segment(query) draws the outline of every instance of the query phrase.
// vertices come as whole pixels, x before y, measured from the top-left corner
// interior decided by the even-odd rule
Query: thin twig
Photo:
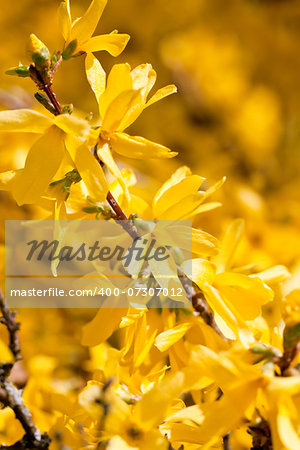
[[[43,89],[46,94],[54,107],[56,111],[56,115],[58,115],[62,113],[62,107],[58,101],[54,92],[53,91],[51,86],[45,84],[44,86],[43,84]]]
[[[9,335],[9,347],[11,351],[14,356],[14,362],[18,361],[18,360],[22,359],[21,352],[20,343],[18,333],[20,326],[19,322],[15,321],[16,313],[10,311],[6,303],[5,298],[1,289],[0,290],[0,308],[2,315],[1,321],[6,327],[8,331]]]
[[[286,349],[281,357],[276,359],[276,364],[280,367],[281,375],[284,376],[286,372],[290,367],[300,350],[300,339],[293,347]]]
[[[222,441],[223,439],[223,449],[226,450],[230,450],[232,449],[230,441],[230,433],[226,433],[228,434],[224,435]]]
[[[260,423],[256,425],[250,426],[248,430],[248,433],[252,435],[252,445],[251,450],[272,450],[273,448],[271,432],[270,427],[268,423],[265,419],[262,419]]]
[[[223,340],[227,341],[227,338],[223,334],[219,328],[215,320],[213,311],[208,304],[200,288],[196,284],[191,281],[179,266],[177,266],[178,276],[181,283],[185,291],[188,298],[196,312],[201,316],[205,323],[214,329],[216,332]]]
[[[48,448],[50,441],[48,437],[42,436],[40,430],[35,426],[30,412],[23,402],[22,392],[10,383],[7,379],[15,362],[21,359],[21,351],[18,333],[20,325],[15,319],[16,315],[15,312],[11,312],[8,307],[2,290],[0,288],[0,308],[2,315],[1,323],[6,326],[9,336],[9,347],[14,357],[13,363],[7,364],[0,365],[0,401],[5,407],[9,407],[14,411],[16,418],[21,424],[25,432],[25,435],[23,439],[12,447],[1,446],[0,448]],[[28,447],[25,447],[25,442]]]

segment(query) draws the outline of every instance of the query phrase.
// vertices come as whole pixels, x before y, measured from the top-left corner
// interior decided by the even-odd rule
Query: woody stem
[[[57,99],[55,94],[53,91],[51,86],[46,84],[44,84],[43,87],[44,92],[45,92],[55,109],[56,113],[56,115],[58,115],[62,113],[62,107]]]
[[[44,447],[44,439],[32,420],[32,416],[30,412],[23,402],[20,391],[10,383],[7,379],[15,362],[21,359],[21,352],[18,333],[19,328],[19,324],[15,319],[15,313],[10,311],[8,307],[2,290],[0,288],[0,310],[2,314],[1,323],[6,326],[9,336],[9,347],[14,357],[13,363],[0,365],[0,401],[4,406],[9,407],[14,411],[16,417],[21,424],[25,432],[25,437],[30,440],[32,448],[48,448],[47,445]]]

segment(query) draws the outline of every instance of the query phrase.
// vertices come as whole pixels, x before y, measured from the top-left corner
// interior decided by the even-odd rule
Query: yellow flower
[[[69,115],[64,114],[51,118],[32,110],[22,109],[21,110],[5,111],[0,111],[0,131],[13,132],[28,132],[42,135],[31,148],[27,156],[24,169],[7,172],[0,175],[0,189],[11,191],[18,205],[36,203],[49,185],[63,162],[69,160],[79,172],[92,197],[99,201],[104,201],[107,191],[107,185],[103,171],[90,152],[83,140],[89,131],[89,126],[86,121]],[[76,142],[71,146],[67,145],[65,141]],[[66,154],[69,149],[69,155]]]
[[[283,449],[292,450],[300,448],[299,422],[300,418],[299,404],[300,388],[300,379],[299,375],[294,377],[277,377],[272,378],[271,383],[267,386],[266,393],[268,418],[270,425],[274,450],[278,450]]]
[[[120,408],[113,410],[106,418],[104,436],[107,438],[115,436],[119,436],[130,446],[142,450],[168,450],[168,442],[158,428],[169,412],[170,405],[179,395],[181,391],[182,381],[184,377],[182,373],[178,373],[160,382],[143,396],[132,409],[127,408],[127,412],[124,407],[120,411]],[[115,449],[118,447],[110,447]]]
[[[228,229],[224,237],[219,254],[211,261],[200,259],[194,259],[184,263],[184,266],[188,272],[192,264],[193,281],[201,288],[208,302],[215,312],[216,321],[225,336],[232,339],[238,338],[242,339],[253,341],[253,337],[248,330],[247,321],[253,320],[261,315],[261,309],[263,305],[272,301],[274,296],[272,289],[266,283],[269,278],[264,278],[265,273],[261,274],[254,274],[249,276],[242,273],[235,272],[231,269],[233,257],[240,239],[243,227],[242,221],[236,219]]]
[[[118,31],[116,30],[109,34],[104,35],[92,36],[100,19],[107,2],[107,0],[92,0],[92,1],[88,9],[83,16],[72,21],[70,9],[70,4],[69,0],[64,0],[60,5],[58,12],[60,29],[65,41],[65,48],[63,54],[64,59],[68,59],[72,56],[82,52],[87,53],[105,50],[113,56],[118,56],[125,48],[130,37],[128,34],[118,34]]]
[[[198,214],[215,208],[222,205],[220,203],[216,202],[207,203],[203,204],[206,199],[222,186],[226,178],[224,178],[214,185],[205,191],[199,190],[205,179],[198,175],[192,175],[191,171],[188,167],[184,166],[178,169],[162,186],[155,195],[153,202],[153,214],[155,219],[166,220],[188,220]]]
[[[285,323],[289,325],[293,325],[297,323],[300,323],[300,289],[295,289],[286,296],[283,305],[283,318],[285,321]]]
[[[158,90],[147,102],[147,97],[155,82],[156,78],[156,73],[150,64],[143,64],[132,70],[128,64],[118,64],[114,65],[110,73],[106,83],[106,75],[99,62],[93,55],[88,54],[86,58],[86,71],[88,80],[93,90],[99,105],[99,111],[101,120],[98,155],[112,172],[116,176],[116,169],[110,151],[110,147],[117,153],[126,157],[139,159],[160,158],[169,158],[177,155],[164,146],[150,141],[142,137],[130,136],[123,132],[127,128],[137,119],[144,109],[165,97],[176,92],[176,88],[173,84]]]
[[[223,393],[222,397],[208,404],[201,403],[197,409],[197,414],[194,410],[192,415],[188,408],[179,413],[179,417],[176,421],[176,414],[167,419],[166,423],[161,426],[162,431],[166,431],[171,443],[188,443],[202,445],[207,449],[220,443],[221,437],[241,424],[249,408],[255,404],[258,390],[269,382],[259,369],[245,363],[228,352],[216,353],[205,346],[197,346],[191,354],[190,366],[183,370],[184,377],[181,387],[182,391],[197,388],[199,381],[199,373],[206,376],[220,388]],[[196,416],[196,420],[192,419]]]

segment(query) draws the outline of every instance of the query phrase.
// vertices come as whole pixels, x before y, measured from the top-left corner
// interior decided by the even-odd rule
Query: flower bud
[[[27,52],[29,57],[35,64],[38,69],[45,69],[49,67],[50,67],[50,59],[51,57],[50,53],[48,49],[43,42],[38,39],[34,34],[31,34],[27,45]]]

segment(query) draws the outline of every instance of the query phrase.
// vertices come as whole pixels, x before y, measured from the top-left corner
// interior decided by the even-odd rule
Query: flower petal
[[[135,406],[132,417],[135,422],[142,425],[144,430],[151,430],[161,423],[164,419],[169,406],[174,399],[174,398],[178,397],[181,392],[184,379],[183,373],[179,372],[174,375],[168,376],[159,383],[158,383],[149,391],[142,398]]]
[[[150,106],[156,102],[174,93],[177,93],[177,88],[175,85],[171,84],[172,85],[168,85],[158,90],[149,100],[146,104],[146,107]]]
[[[70,7],[69,0],[63,0],[58,9],[58,15],[59,27],[65,41],[68,41],[70,35],[72,24],[70,11]]]
[[[203,192],[197,192],[197,193],[186,196],[176,203],[172,204],[169,208],[164,211],[160,213],[160,215],[155,217],[163,220],[188,220],[194,215],[194,211],[196,211],[203,201]]]
[[[201,176],[195,175],[186,176],[184,171],[180,172],[182,176],[177,175],[178,170],[172,176],[160,189],[156,194],[154,198],[153,204],[153,208],[155,217],[159,217],[172,206],[181,203],[181,200],[189,195],[196,194],[204,180]]]
[[[228,304],[234,306],[244,320],[253,320],[261,314],[261,306],[273,300],[274,294],[272,290],[258,277],[250,277],[246,275],[232,272],[224,272],[216,275],[214,282],[221,294],[227,301]]]
[[[94,346],[99,344],[103,342],[110,337],[113,332],[117,329],[121,321],[122,317],[126,315],[127,309],[116,307],[121,304],[120,298],[116,300],[112,299],[105,300],[104,307],[100,308],[93,320],[87,324],[83,328],[82,341],[82,345],[87,346]]]
[[[208,233],[207,233],[202,230],[192,228],[192,249],[194,253],[202,255],[212,255],[216,253],[217,252],[218,240],[213,236]]]
[[[56,116],[54,120],[55,125],[65,132],[65,133],[70,134],[77,137],[85,137],[89,132],[90,128],[89,124],[86,120],[67,114],[63,114]]]
[[[139,90],[141,94],[141,102],[136,104],[130,109],[128,110],[121,123],[119,127],[119,131],[123,131],[127,128],[138,118],[145,108],[146,106],[145,104],[148,94],[152,88],[156,80],[156,73],[150,64],[141,64],[132,70],[130,74],[132,78],[132,86],[134,90]]]
[[[217,289],[216,289],[208,283],[204,283],[203,291],[207,300],[209,304],[216,314],[218,314],[225,323],[228,328],[233,332],[236,337],[238,336],[239,327],[242,329],[247,329],[246,323],[242,320],[240,316],[234,308],[229,307],[224,301]],[[227,335],[227,330],[222,328],[221,328],[221,330],[226,337],[230,338],[232,337]]]
[[[156,80],[156,73],[151,64],[141,64],[135,68],[131,71],[131,75],[133,82],[133,89],[138,90],[140,89],[142,94],[143,100],[146,100],[147,96],[154,85]]]
[[[141,104],[142,100],[140,91],[128,90],[120,93],[117,97],[112,100],[107,109],[103,118],[102,125],[103,130],[108,131],[119,131],[122,129],[121,124],[128,111],[137,105]]]
[[[0,131],[17,132],[21,132],[42,133],[46,131],[52,124],[52,120],[44,115],[35,111],[27,109],[21,109],[17,110],[1,111],[0,114]]]
[[[71,39],[77,39],[79,45],[87,41],[93,34],[100,19],[104,9],[107,3],[107,0],[92,0],[92,1],[88,9],[83,16],[76,21],[73,25],[71,35]]]
[[[111,103],[121,92],[133,89],[132,88],[132,79],[130,73],[131,68],[129,64],[115,64],[112,68],[108,76],[107,81],[107,86],[105,91],[101,97],[99,103],[100,114],[102,119],[104,118],[106,111],[108,107]]]
[[[68,136],[66,140],[66,146],[75,165],[83,181],[87,188],[92,199],[96,201],[104,201],[108,191],[108,185],[103,170],[90,151],[86,144],[82,144],[82,142],[70,136]]]
[[[65,150],[63,138],[63,134],[57,127],[51,127],[47,133],[39,139],[31,148],[27,156],[24,169],[19,170],[12,183],[12,192],[14,197],[19,205],[35,203],[42,194],[47,188],[58,169]]]
[[[221,272],[230,269],[235,252],[244,232],[244,221],[241,219],[236,219],[228,227],[222,240],[221,249],[217,256],[214,260],[218,267],[218,271]]]
[[[115,162],[113,158],[108,144],[106,142],[104,145],[99,148],[98,149],[97,153],[99,157],[104,163],[108,169],[117,179],[122,187],[126,197],[129,202],[130,198],[130,195],[127,187],[119,169]]]
[[[106,74],[97,58],[96,58],[90,53],[88,53],[85,62],[85,66],[87,78],[90,85],[96,97],[98,104],[101,96],[105,90],[106,82]]]
[[[113,32],[109,34],[101,35],[92,37],[86,42],[81,46],[81,50],[87,52],[85,53],[100,51],[106,51],[110,54],[115,57],[119,56],[125,48],[130,38],[129,34],[120,34],[117,32]]]
[[[161,333],[156,337],[154,346],[155,345],[161,352],[163,352],[169,349],[172,345],[180,340],[193,325],[193,323],[189,322],[191,323],[182,323]]]
[[[173,157],[177,155],[177,153],[172,151],[163,145],[157,144],[142,137],[130,136],[124,133],[114,133],[111,137],[111,143],[113,150],[121,155],[129,158],[140,159],[163,158],[169,158]]]

